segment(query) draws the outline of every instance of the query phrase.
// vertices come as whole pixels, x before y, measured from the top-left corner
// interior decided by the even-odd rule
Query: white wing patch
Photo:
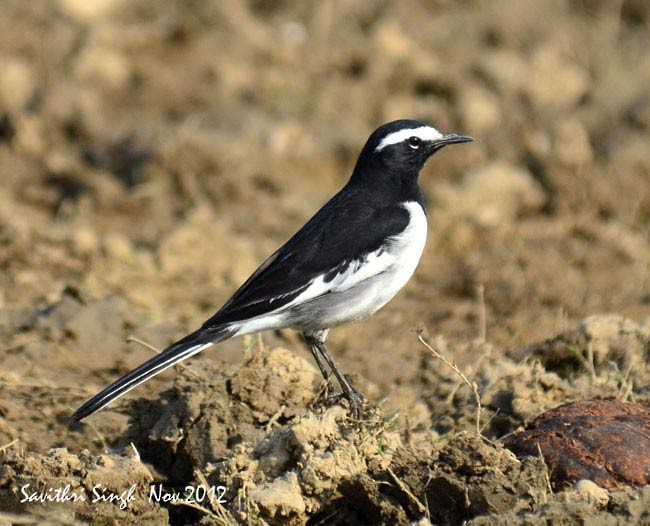
[[[333,293],[342,292],[354,287],[367,279],[382,273],[393,266],[396,262],[398,258],[397,254],[391,253],[384,249],[380,249],[372,253],[368,254],[364,260],[353,260],[341,273],[337,274],[330,281],[325,281],[325,276],[322,275],[313,280],[309,287],[289,304],[288,307],[304,302],[322,295],[326,293]]]
[[[434,141],[442,138],[443,134],[433,127],[425,126],[408,129],[403,129],[392,133],[383,138],[375,150],[375,152],[379,152],[389,145],[400,143],[409,138],[415,136],[424,141]]]

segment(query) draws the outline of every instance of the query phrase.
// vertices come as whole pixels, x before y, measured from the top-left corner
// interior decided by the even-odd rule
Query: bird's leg
[[[304,337],[305,342],[308,348],[312,354],[320,370],[323,377],[327,383],[329,388],[331,385],[330,378],[331,372],[327,370],[320,355],[320,351],[318,347],[318,341],[313,336],[305,334]]]
[[[305,333],[305,339],[320,368],[329,384],[329,374],[325,374],[321,358],[325,360],[331,371],[337,379],[345,395],[349,402],[354,416],[358,419],[361,413],[361,409],[364,401],[362,396],[356,391],[352,387],[343,373],[341,372],[324,344],[327,336],[328,330]]]
[[[353,414],[357,420],[360,416],[364,401],[363,396],[356,391],[350,384],[345,376],[338,368],[324,344],[318,341],[317,346],[321,354],[336,377],[343,390],[346,397],[350,403]]]

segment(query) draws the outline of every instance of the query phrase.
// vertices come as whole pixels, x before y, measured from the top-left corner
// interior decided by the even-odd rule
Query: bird
[[[447,145],[472,141],[472,136],[442,132],[418,120],[400,119],[381,125],[370,135],[360,153],[348,182],[300,229],[283,245],[264,261],[221,308],[198,329],[174,343],[101,391],[78,408],[71,417],[72,422],[80,421],[103,408],[129,391],[170,367],[232,337],[288,328],[299,331],[326,382],[334,375],[355,417],[359,418],[364,402],[363,396],[353,388],[332,357],[325,345],[329,330],[340,325],[368,318],[390,301],[413,275],[424,249],[427,233],[427,221],[423,195],[418,183],[420,171],[431,156]]]

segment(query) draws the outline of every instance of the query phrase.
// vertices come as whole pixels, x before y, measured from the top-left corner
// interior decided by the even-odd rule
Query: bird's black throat
[[[424,163],[406,163],[400,166],[388,166],[377,158],[363,160],[361,158],[355,167],[348,185],[361,188],[369,200],[379,202],[377,204],[414,201],[424,206],[423,195],[418,183],[419,175]]]

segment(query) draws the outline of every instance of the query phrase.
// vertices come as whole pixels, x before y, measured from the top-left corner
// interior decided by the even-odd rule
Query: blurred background
[[[649,308],[650,124],[650,4],[644,0],[456,1],[250,1],[3,0],[0,21],[0,338],[3,343],[2,370],[20,385],[84,385],[82,393],[30,403],[31,415],[9,390],[3,393],[4,415],[18,430],[30,429],[25,420],[67,414],[84,397],[151,355],[147,349],[123,343],[131,332],[160,347],[198,325],[219,307],[258,264],[308,219],[348,178],[360,149],[373,128],[395,118],[418,118],[444,131],[471,134],[476,142],[443,150],[424,169],[420,180],[428,204],[430,235],[420,266],[405,291],[372,320],[333,331],[330,345],[345,369],[376,385],[375,395],[419,390],[421,352],[413,328],[465,341],[481,337],[510,350],[559,333],[591,313],[613,312],[644,323]],[[206,359],[239,360],[243,343],[234,340],[214,349]],[[294,335],[289,333],[265,335],[265,341],[303,353]],[[156,382],[139,390],[137,396],[161,389]],[[470,354],[456,357],[462,365],[476,359]]]

